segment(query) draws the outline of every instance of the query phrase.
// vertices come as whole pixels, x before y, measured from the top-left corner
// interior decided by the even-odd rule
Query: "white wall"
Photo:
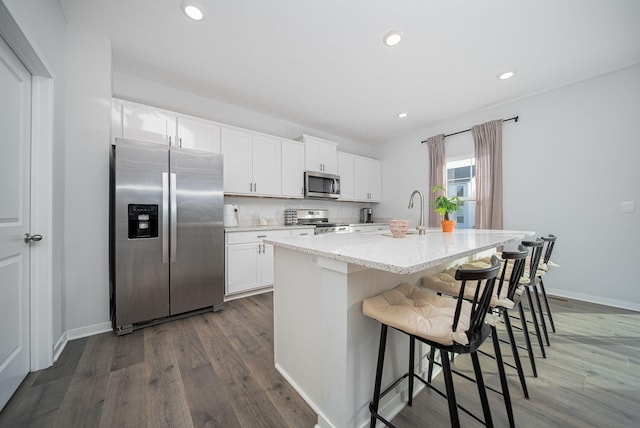
[[[82,335],[84,331],[91,332],[109,329],[108,237],[109,189],[109,159],[111,80],[111,46],[110,41],[67,25],[66,40],[67,92],[66,103],[65,190],[65,268],[64,325],[66,332],[72,331],[71,337]]]
[[[418,212],[406,208],[411,191],[418,188],[427,193],[428,159],[426,148],[420,141],[437,134],[455,132],[486,121],[520,115],[519,123],[505,122],[503,129],[504,229],[534,230],[539,234],[556,233],[558,240],[553,259],[562,266],[549,274],[545,283],[555,294],[640,310],[640,295],[632,268],[640,254],[640,160],[640,64],[636,66],[431,126],[418,133],[386,143],[377,148],[377,156],[383,160],[385,176],[378,213],[382,216],[408,218],[414,223]],[[470,134],[445,140],[445,150],[459,151],[462,146],[473,147]],[[622,213],[622,201],[635,201],[636,213]]]

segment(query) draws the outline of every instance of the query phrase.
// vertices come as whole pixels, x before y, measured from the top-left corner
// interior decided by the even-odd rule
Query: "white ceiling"
[[[612,71],[640,62],[640,0],[495,0],[473,1],[391,0],[197,0],[205,7],[204,21],[190,21],[179,8],[180,0],[59,0],[69,23],[109,38],[112,42],[114,69],[360,142],[381,142],[416,131],[432,123]],[[405,33],[401,44],[391,49],[383,45],[382,36],[393,28]],[[499,81],[495,75],[515,67],[517,75],[508,81]],[[400,120],[396,114],[405,110],[410,115]]]

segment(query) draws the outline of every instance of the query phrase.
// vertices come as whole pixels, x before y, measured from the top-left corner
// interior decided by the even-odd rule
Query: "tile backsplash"
[[[284,224],[284,210],[288,208],[301,209],[327,209],[329,212],[329,220],[332,222],[347,223],[357,223],[359,220],[359,210],[364,207],[373,208],[375,221],[375,206],[378,204],[367,203],[345,202],[305,199],[284,199],[268,198],[246,197],[237,197],[225,196],[224,201],[225,204],[234,204],[238,206],[239,226],[255,226],[260,224],[260,219],[265,219],[268,225],[279,226]]]

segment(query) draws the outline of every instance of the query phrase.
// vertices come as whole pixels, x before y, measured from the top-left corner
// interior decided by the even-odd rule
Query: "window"
[[[457,227],[465,229],[475,228],[476,189],[475,174],[475,157],[465,158],[466,159],[451,160],[446,162],[447,185],[447,196],[458,196],[464,203],[460,208],[453,216],[457,223]]]

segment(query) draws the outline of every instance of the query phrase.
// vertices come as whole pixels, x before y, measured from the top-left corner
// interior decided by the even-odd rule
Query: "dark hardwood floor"
[[[0,427],[296,427],[313,427],[317,416],[273,367],[272,294],[268,293],[227,303],[223,312],[203,314],[140,330],[121,338],[109,333],[71,341],[53,367],[29,375],[0,415]],[[558,333],[552,335],[547,359],[537,358],[539,378],[531,377],[528,361],[524,360],[531,400],[524,400],[515,370],[507,369],[517,427],[640,427],[640,313],[579,302],[552,299]],[[414,401],[414,405],[403,410],[393,421],[399,427],[443,427],[449,425],[446,401],[429,390],[423,390]],[[456,378],[458,401],[480,414],[475,385]],[[509,426],[500,396],[489,392],[490,402],[496,426]],[[497,387],[498,383],[494,361],[483,356],[481,362],[487,383]],[[460,356],[454,363],[455,369],[471,373],[468,356]],[[463,426],[475,427],[481,424],[461,413]],[[505,358],[509,359],[508,346],[503,346]]]

